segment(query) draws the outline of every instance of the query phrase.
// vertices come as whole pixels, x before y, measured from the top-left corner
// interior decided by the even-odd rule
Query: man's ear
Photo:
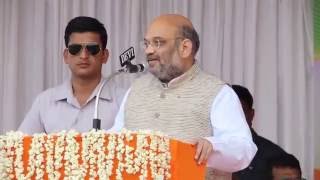
[[[181,41],[180,44],[179,49],[180,55],[182,58],[186,58],[192,55],[192,48],[193,44],[192,44],[191,40],[187,39],[185,39]]]
[[[68,61],[68,50],[66,47],[63,52],[63,58],[64,56],[63,60],[64,58],[64,62],[65,64],[69,64]]]
[[[102,61],[103,64],[107,63],[109,56],[109,52],[107,48],[103,50]]]

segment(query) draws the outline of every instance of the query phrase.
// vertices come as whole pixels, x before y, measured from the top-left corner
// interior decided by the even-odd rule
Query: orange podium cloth
[[[314,170],[314,180],[320,180],[320,168],[318,168]]]
[[[172,139],[170,139],[169,143],[171,159],[170,160],[170,171],[171,177],[168,179],[177,180],[201,180],[205,178],[205,165],[198,165],[194,159],[195,151],[195,146]],[[29,151],[31,147],[32,139],[33,137],[29,136],[25,136],[23,139],[23,153],[22,158],[24,170],[24,174],[28,173],[27,167],[29,166]],[[139,180],[139,175],[141,175],[139,172],[135,174],[129,174],[125,171],[123,171],[122,174],[123,179],[128,180]],[[119,162],[118,162],[117,158],[114,158],[113,162],[112,175],[108,178],[112,179],[116,179],[116,168]],[[137,135],[132,133],[133,139],[129,142],[124,142],[125,144],[135,148],[137,141]],[[80,146],[79,155],[81,150],[82,138],[80,135],[74,137],[76,141]],[[59,179],[64,179],[64,171],[66,167],[59,168],[61,175]],[[44,174],[43,179],[48,179],[48,173],[44,168]],[[150,165],[148,165],[148,179],[152,179],[150,171]],[[44,153],[44,164],[46,164],[46,157],[48,156]],[[89,179],[89,174],[88,172],[84,179]],[[108,134],[106,134],[105,137],[106,141],[108,138]],[[81,164],[83,160],[79,160],[79,164]],[[151,138],[147,137],[149,142]],[[32,177],[35,179],[35,173]],[[98,176],[94,179],[100,179]],[[16,179],[16,175],[15,177],[12,179]],[[55,136],[55,141],[57,139]]]

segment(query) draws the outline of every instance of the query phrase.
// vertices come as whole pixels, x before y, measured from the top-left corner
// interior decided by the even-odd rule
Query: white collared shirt
[[[95,104],[95,98],[102,81],[99,84],[92,93],[85,104],[81,108],[77,100],[73,95],[71,80],[68,80],[59,86],[46,90],[37,96],[29,112],[28,112],[18,130],[28,134],[41,133],[50,133],[73,129],[79,132],[86,132],[92,129]],[[119,108],[124,92],[124,90],[116,86],[116,85],[113,81],[109,81],[103,88],[100,95],[99,104],[99,119],[101,119],[101,129],[108,129],[113,125],[114,119]]]

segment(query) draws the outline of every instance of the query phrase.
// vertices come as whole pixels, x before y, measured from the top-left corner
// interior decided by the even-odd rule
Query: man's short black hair
[[[272,173],[272,169],[275,168],[289,168],[298,170],[300,177],[302,174],[301,169],[299,161],[294,155],[287,153],[281,153],[280,155],[272,158],[269,158],[267,162],[269,171],[268,174],[271,177],[273,177]]]
[[[240,100],[245,102],[251,109],[253,105],[253,98],[251,94],[247,88],[240,85],[231,85],[232,88],[236,93]]]
[[[69,22],[65,30],[65,34],[64,36],[66,48],[68,46],[70,39],[70,35],[75,32],[83,33],[84,32],[94,32],[99,34],[102,44],[102,48],[105,49],[107,44],[108,37],[107,32],[103,24],[96,19],[91,17],[81,16],[77,17],[76,17],[69,21]]]

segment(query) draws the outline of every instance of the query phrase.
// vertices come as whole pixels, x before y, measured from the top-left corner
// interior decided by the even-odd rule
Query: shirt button
[[[158,113],[156,113],[154,114],[155,118],[159,118],[160,114]]]

